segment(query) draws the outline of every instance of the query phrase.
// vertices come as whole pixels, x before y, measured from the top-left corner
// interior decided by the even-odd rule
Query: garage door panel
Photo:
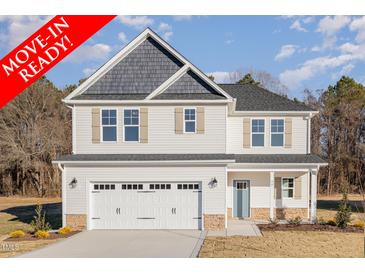
[[[92,229],[201,229],[202,202],[201,191],[201,183],[158,182],[154,183],[98,183],[96,182],[92,184],[91,200],[92,206],[91,213],[91,217],[99,217],[96,219],[91,219]],[[115,185],[113,189],[110,185]],[[105,188],[109,185],[108,189]]]

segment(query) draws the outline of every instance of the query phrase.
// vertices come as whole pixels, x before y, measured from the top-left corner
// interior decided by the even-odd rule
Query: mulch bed
[[[343,229],[342,229],[338,227],[329,225],[309,224],[292,225],[290,224],[276,224],[278,225],[270,224],[259,224],[257,225],[261,231],[318,231],[339,232],[347,232],[364,233],[364,229],[352,226],[348,226],[347,228]]]
[[[67,234],[49,233],[51,235],[47,238],[38,238],[36,237],[32,234],[27,233],[24,237],[18,238],[8,238],[3,241],[5,241],[14,242],[23,241],[27,241],[46,240],[50,240],[62,238],[67,238],[76,234],[80,232],[81,231],[74,231]]]

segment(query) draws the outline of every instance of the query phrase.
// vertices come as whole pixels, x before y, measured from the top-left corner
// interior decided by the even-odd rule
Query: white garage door
[[[91,229],[201,229],[202,202],[201,195],[201,182],[160,182],[140,183],[136,182],[130,183],[96,182],[91,185],[92,189],[91,194]]]

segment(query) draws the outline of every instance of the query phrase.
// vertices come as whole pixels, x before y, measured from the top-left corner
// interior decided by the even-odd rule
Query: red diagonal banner
[[[0,61],[0,108],[6,104],[60,61],[115,17],[114,15],[107,16],[81,15],[60,15],[54,17],[36,32],[13,50]]]

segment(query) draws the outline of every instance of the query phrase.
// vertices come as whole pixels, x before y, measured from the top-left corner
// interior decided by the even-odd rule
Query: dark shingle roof
[[[210,160],[234,160],[238,163],[308,163],[310,164],[325,163],[325,161],[316,155],[310,154],[268,154],[264,155],[252,154],[74,154],[72,155],[67,155],[61,156],[55,161],[175,161]]]
[[[137,94],[81,94],[73,98],[75,100],[142,100],[148,96],[150,94],[144,94],[141,93]]]
[[[182,67],[183,63],[176,58],[152,38],[147,38],[143,43],[136,48],[97,81],[86,90],[83,94],[130,94],[141,93],[145,94],[153,91]]]
[[[233,97],[237,99],[236,106],[236,111],[314,111],[306,105],[296,102],[280,95],[274,93],[262,88],[255,85],[245,84],[219,84],[220,87]]]
[[[235,157],[237,163],[320,163],[326,163],[325,161],[318,156],[313,154],[236,154]]]
[[[172,161],[177,160],[182,161],[197,160],[234,160],[234,154],[74,154],[72,155],[64,155],[59,157],[56,161]]]

